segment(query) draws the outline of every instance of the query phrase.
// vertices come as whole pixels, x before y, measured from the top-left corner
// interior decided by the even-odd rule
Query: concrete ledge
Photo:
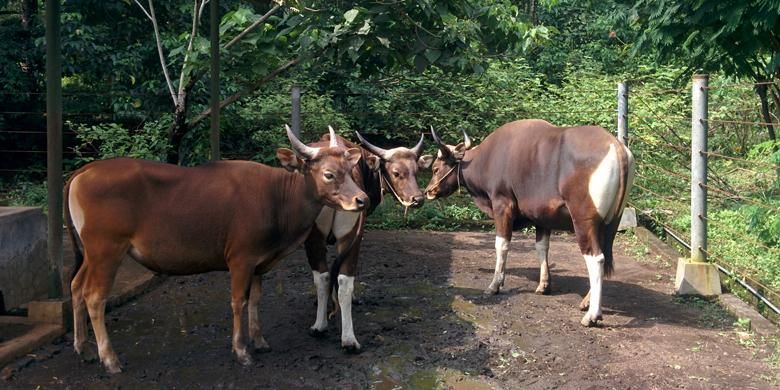
[[[722,293],[720,282],[719,272],[713,264],[700,262],[693,262],[689,259],[679,257],[675,282],[675,293],[679,295],[698,295],[708,297],[720,295]]]
[[[47,299],[49,300],[32,301],[28,303],[28,319],[33,322],[55,324],[61,326],[68,330],[72,320],[72,308],[70,299]]]
[[[772,322],[762,316],[751,306],[736,296],[735,295],[726,293],[719,296],[718,299],[719,304],[725,308],[731,314],[738,318],[748,318],[751,322],[751,330],[757,334],[764,337],[775,336],[778,334],[778,329]]]
[[[40,347],[50,343],[65,334],[65,329],[61,326],[52,324],[38,323],[33,323],[23,318],[9,319],[9,317],[0,317],[3,318],[0,322],[26,323],[31,325],[31,329],[24,334],[7,341],[0,344],[0,367],[4,366],[9,363],[23,356]]]

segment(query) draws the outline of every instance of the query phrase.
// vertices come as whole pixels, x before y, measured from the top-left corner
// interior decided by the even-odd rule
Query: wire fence
[[[780,120],[762,118],[755,89],[763,83],[715,82],[707,90],[711,90],[709,119],[710,149],[706,154],[710,161],[708,175],[710,246],[707,252],[713,260],[732,274],[755,281],[754,286],[767,293],[775,304],[780,304],[780,241],[771,237],[774,221],[780,221],[779,175],[778,160],[772,160],[773,146],[757,148],[767,140],[767,127],[780,127]],[[682,242],[690,242],[691,114],[691,95],[689,87],[667,87],[642,81],[631,87],[628,144],[637,160],[635,184],[628,204],[637,209],[640,218],[660,232]],[[104,156],[99,144],[112,140],[87,140],[83,128],[110,122],[123,122],[129,132],[144,132],[144,124],[172,114],[161,107],[169,103],[169,93],[143,94],[121,91],[65,92],[63,113],[66,174],[90,159]],[[45,174],[46,150],[44,92],[2,91],[0,100],[28,101],[32,104],[5,105],[0,112],[0,179],[24,174],[40,180]],[[497,118],[521,112],[524,117],[542,118],[559,125],[596,124],[609,129],[616,129],[615,89],[611,88],[577,90],[568,97],[572,103],[545,107],[517,101],[517,107],[495,108]],[[386,96],[385,92],[323,91],[334,100],[355,100],[337,107],[304,107],[301,114],[304,121],[323,117],[357,121],[361,120],[387,124],[398,123],[398,118],[414,118],[420,126],[409,131],[418,135],[426,121],[438,121],[437,113],[424,106],[408,106],[403,109],[378,108],[370,103]],[[224,127],[223,159],[254,159],[278,145],[268,145],[273,132],[258,126],[249,133],[264,136],[254,140],[245,133],[230,140],[230,128]],[[289,111],[283,108],[251,112],[251,117],[259,121],[288,121]],[[392,91],[393,96],[439,98],[438,91]],[[459,117],[477,124],[485,124],[483,111],[464,110]],[[451,129],[458,129],[459,123],[445,124]]]

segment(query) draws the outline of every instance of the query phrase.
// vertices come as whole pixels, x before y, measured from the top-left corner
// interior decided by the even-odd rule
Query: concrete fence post
[[[63,296],[63,277],[62,273],[63,261],[63,171],[62,94],[62,75],[61,64],[62,58],[60,44],[60,1],[47,0],[45,4],[46,72],[46,110],[47,132],[47,174],[48,232],[47,247],[50,270],[49,298],[59,298]]]
[[[220,83],[219,85],[220,69],[219,18],[219,0],[211,0],[210,9],[210,55],[211,59],[210,68],[210,106],[211,110],[210,125],[210,138],[211,160],[214,161],[220,160]]]
[[[291,120],[291,128],[293,132],[296,136],[300,138],[301,134],[301,91],[299,86],[293,85],[291,92],[292,105]]]
[[[708,122],[708,75],[694,75],[692,86],[691,143],[691,259],[679,259],[678,263],[675,287],[678,294],[685,295],[689,294],[706,296],[719,295],[721,291],[718,269],[712,264],[706,263],[707,257],[707,142]]]
[[[625,145],[628,145],[628,119],[629,105],[628,101],[629,97],[629,88],[627,82],[624,81],[618,84],[617,93],[618,106],[617,125],[617,136],[619,141]]]

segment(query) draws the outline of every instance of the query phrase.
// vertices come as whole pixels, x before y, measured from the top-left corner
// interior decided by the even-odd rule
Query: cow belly
[[[342,238],[351,232],[355,227],[359,218],[360,213],[356,212],[336,211],[335,209],[328,207],[324,207],[316,219],[316,223],[317,229],[321,232],[324,237],[328,237],[331,233],[337,239]]]

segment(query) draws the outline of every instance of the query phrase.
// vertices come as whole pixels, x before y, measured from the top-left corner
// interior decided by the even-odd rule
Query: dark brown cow
[[[465,142],[454,146],[446,145],[431,131],[439,147],[439,154],[433,165],[433,176],[426,190],[428,200],[448,196],[460,187],[466,188],[479,208],[494,219],[496,227],[496,264],[494,277],[486,293],[497,294],[504,281],[505,264],[513,230],[531,225],[536,228],[536,248],[540,264],[540,284],[535,292],[544,294],[550,292],[549,271],[547,261],[550,232],[554,230],[574,231],[587,266],[591,290],[585,306],[590,306],[581,323],[586,326],[594,326],[601,317],[601,302],[602,278],[613,271],[612,245],[633,178],[633,158],[631,152],[604,129],[592,126],[563,128],[554,126],[542,120],[520,120],[500,126],[477,147],[470,149],[471,143],[465,134]]]
[[[357,134],[362,144],[363,159],[353,168],[352,178],[370,197],[370,206],[360,213],[339,211],[327,206],[323,208],[317,219],[316,224],[305,244],[306,251],[317,292],[318,305],[315,323],[310,327],[310,333],[315,336],[323,335],[328,326],[327,305],[329,296],[336,282],[338,287],[338,304],[340,308],[342,329],[341,336],[342,347],[349,352],[358,352],[361,347],[354,334],[351,306],[354,288],[354,282],[366,216],[371,213],[381,201],[383,189],[394,194],[397,200],[406,207],[419,207],[424,203],[424,197],[416,181],[416,174],[419,168],[428,168],[433,158],[418,158],[422,150],[422,137],[416,146],[410,149],[402,147],[387,150],[374,146]],[[329,270],[326,258],[326,243],[329,238],[335,239],[338,256]],[[329,136],[325,135],[319,142],[309,145],[315,147],[328,143]],[[340,141],[349,147],[357,146],[340,137]],[[338,275],[336,280],[331,280],[330,275]]]
[[[90,163],[73,174],[65,189],[66,220],[74,241],[77,260],[71,285],[74,317],[74,347],[79,354],[84,350],[87,334],[86,310],[89,314],[97,341],[100,360],[111,374],[121,371],[119,360],[110,344],[104,320],[106,300],[123,255],[128,254],[144,266],[156,272],[181,275],[223,270],[230,271],[233,320],[232,348],[241,364],[248,364],[252,361],[242,329],[243,310],[249,298],[249,334],[256,348],[268,347],[261,333],[258,313],[262,274],[304,242],[324,205],[338,209],[360,211],[368,204],[368,196],[356,186],[349,173],[360,158],[360,149],[338,145],[335,138],[329,145],[316,148],[305,146],[286,128],[293,150],[279,148],[276,153],[284,166],[296,166],[302,173],[295,173],[247,161],[222,161],[191,168],[123,158]]]

